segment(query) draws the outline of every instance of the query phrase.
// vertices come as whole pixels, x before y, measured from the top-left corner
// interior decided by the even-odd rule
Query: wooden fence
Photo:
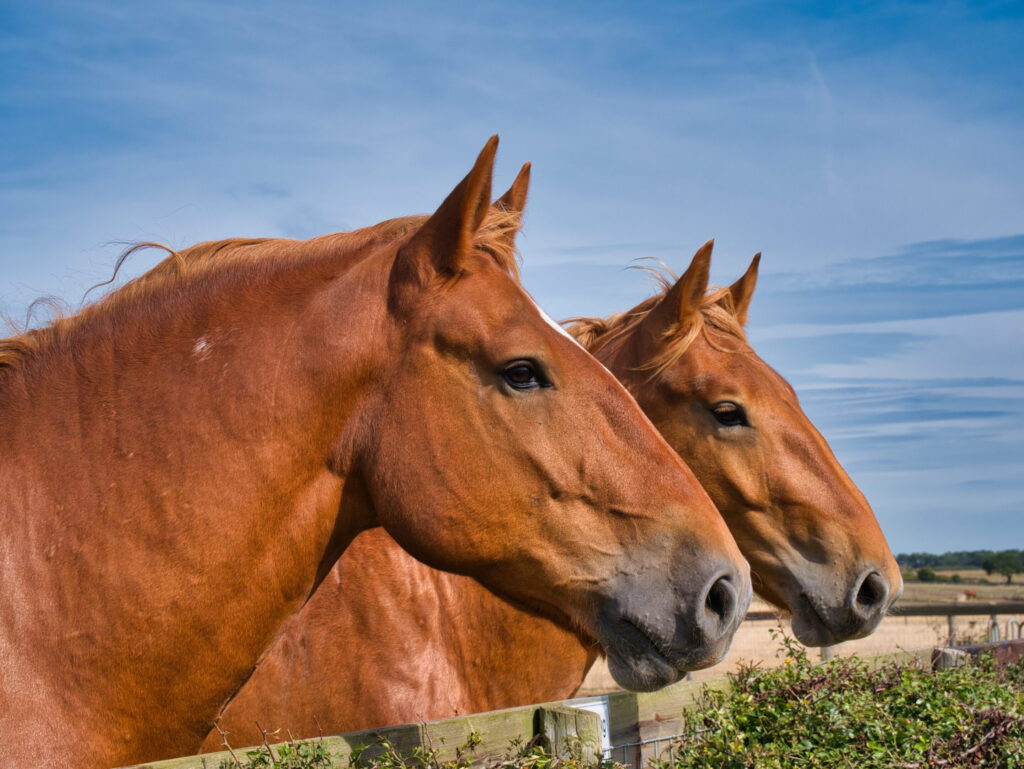
[[[970,600],[961,602],[934,604],[919,604],[896,605],[889,613],[894,616],[946,616],[948,625],[948,638],[951,643],[956,637],[956,618],[960,616],[989,616],[987,631],[989,642],[1022,638],[1021,622],[1015,617],[1006,618],[1003,632],[1000,631],[999,616],[1024,615],[1024,601],[993,602]]]
[[[482,764],[508,755],[511,744],[533,741],[554,753],[563,754],[573,745],[588,759],[602,754],[628,766],[641,767],[657,755],[682,732],[683,714],[696,703],[704,687],[723,688],[729,684],[725,677],[696,682],[684,681],[653,693],[622,692],[508,709],[417,724],[409,724],[321,738],[326,749],[344,759],[358,752],[368,758],[381,754],[384,740],[398,753],[410,757],[417,748],[435,749],[440,760],[454,760],[456,750],[476,734],[481,739],[473,755]],[[999,632],[998,616],[1024,613],[1024,602],[972,602],[899,606],[891,613],[898,616],[948,616],[953,636],[956,616],[990,616],[990,634]],[[154,762],[123,769],[215,769],[232,754],[225,752]],[[894,661],[915,661],[931,664],[951,658],[947,650],[927,649],[872,656],[872,665]],[[776,618],[773,612],[751,612],[746,619],[759,620]],[[1014,619],[1006,621],[1007,629],[1020,633],[1021,623]],[[1024,650],[1024,642],[1011,646]],[[244,748],[234,752],[244,758]]]

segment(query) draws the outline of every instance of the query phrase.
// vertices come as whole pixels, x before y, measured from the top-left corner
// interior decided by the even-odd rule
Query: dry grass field
[[[1007,586],[1005,578],[998,575],[988,577],[982,569],[958,569],[954,570],[935,570],[940,579],[947,579],[958,573],[963,581],[959,584],[944,582],[925,583],[913,581],[906,582],[901,603],[923,603],[955,601],[965,589],[976,591],[978,600],[988,601],[1011,600],[1024,600],[1024,575],[1015,576],[1013,582]]]

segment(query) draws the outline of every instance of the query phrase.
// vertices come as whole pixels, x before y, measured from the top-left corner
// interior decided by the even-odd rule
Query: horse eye
[[[729,427],[742,426],[749,426],[746,413],[742,407],[735,403],[726,401],[714,405],[711,409],[711,411],[717,421],[723,426]]]
[[[550,386],[550,384],[533,363],[523,361],[519,361],[506,368],[502,373],[502,377],[508,385],[517,390],[527,390]]]

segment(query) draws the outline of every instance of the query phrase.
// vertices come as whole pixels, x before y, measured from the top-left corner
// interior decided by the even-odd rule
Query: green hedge
[[[874,669],[858,658],[838,658],[827,664],[812,663],[805,650],[789,638],[781,637],[786,664],[772,670],[748,666],[731,676],[733,687],[728,691],[708,691],[686,722],[692,735],[679,741],[654,765],[659,769],[764,769],[817,768],[897,769],[1024,766],[1024,666],[1016,665],[1001,669],[989,660],[938,672],[921,666],[891,663]]]

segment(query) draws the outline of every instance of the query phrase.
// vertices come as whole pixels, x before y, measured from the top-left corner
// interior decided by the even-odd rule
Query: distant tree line
[[[1024,573],[1024,550],[1014,550],[994,551],[990,550],[978,550],[974,551],[952,551],[941,554],[923,553],[898,554],[896,558],[902,569],[918,570],[918,578],[924,581],[932,581],[936,578],[933,569],[978,568],[985,570],[988,575],[996,573],[1006,577],[1008,585],[1012,580],[1013,575]]]
[[[994,556],[997,551],[989,550],[977,550],[973,551],[951,551],[940,554],[928,553],[900,553],[895,557],[901,567],[914,569],[926,566],[934,568],[946,569],[953,568],[983,568],[983,561],[988,557]],[[1024,558],[1024,550],[1004,550],[999,552],[1011,554],[1019,559]]]

